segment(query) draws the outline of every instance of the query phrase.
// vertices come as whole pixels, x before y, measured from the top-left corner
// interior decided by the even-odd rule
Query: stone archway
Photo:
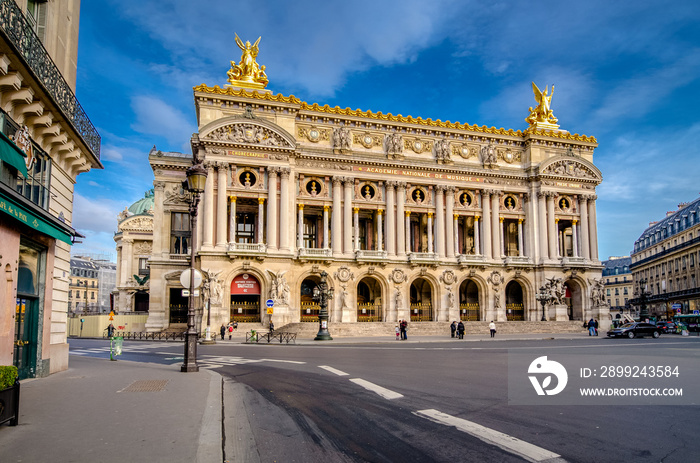
[[[432,300],[433,287],[429,280],[420,276],[410,284],[410,319],[412,322],[425,321],[434,321],[434,314]]]
[[[523,289],[520,283],[516,281],[512,281],[507,284],[505,291],[506,295],[506,317],[507,321],[525,321],[525,315]]]
[[[261,322],[261,312],[260,308],[261,304],[261,287],[260,283],[256,277],[249,273],[242,273],[235,276],[231,282],[230,291],[230,321],[243,322]]]
[[[583,299],[584,294],[583,289],[580,283],[574,279],[570,279],[565,282],[566,288],[565,302],[567,309],[569,320],[584,320],[584,297]]]
[[[479,302],[479,288],[475,281],[470,279],[466,279],[461,284],[459,290],[459,297],[460,319],[463,321],[478,321],[482,320]]]
[[[385,312],[383,309],[382,289],[379,281],[375,278],[367,276],[358,281],[356,290],[357,322],[380,322],[385,320]]]
[[[318,318],[320,310],[320,305],[313,298],[313,292],[317,285],[320,284],[320,277],[316,275],[310,275],[303,280],[300,286],[300,321],[312,323],[318,322]],[[329,316],[331,317],[330,321],[332,321],[332,311],[329,306]]]

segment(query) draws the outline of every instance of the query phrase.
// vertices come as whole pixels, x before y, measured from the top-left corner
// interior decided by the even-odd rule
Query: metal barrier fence
[[[246,332],[245,343],[259,343],[264,342],[269,343],[273,342],[286,343],[295,343],[297,335],[296,333],[278,332],[277,331],[260,333],[252,329],[250,332]]]
[[[179,333],[173,332],[121,332],[115,331],[114,337],[122,337],[126,340],[184,340],[185,338],[185,331]],[[109,338],[106,333],[102,335],[105,340]],[[206,335],[202,333],[198,336],[203,339]]]

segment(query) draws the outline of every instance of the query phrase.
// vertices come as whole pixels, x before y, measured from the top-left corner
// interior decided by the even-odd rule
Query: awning
[[[18,204],[15,200],[11,199],[0,190],[0,212],[10,216],[22,223],[40,232],[71,245],[72,245],[72,235],[67,231],[39,217],[35,214],[29,211],[28,208]],[[66,225],[65,227],[70,228]]]
[[[26,156],[15,144],[13,141],[8,138],[5,134],[0,131],[0,160],[1,160],[16,168],[25,178],[27,177]]]

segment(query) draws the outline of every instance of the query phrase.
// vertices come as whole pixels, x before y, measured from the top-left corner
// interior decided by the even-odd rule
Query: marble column
[[[590,253],[589,231],[588,210],[588,198],[585,196],[579,196],[579,208],[581,223],[581,239],[582,257],[588,260],[591,258]]]
[[[597,228],[596,207],[595,202],[598,196],[592,195],[589,199],[588,203],[589,221],[589,234],[590,246],[591,260],[599,260],[598,251]]]
[[[579,257],[578,246],[578,234],[577,232],[578,224],[577,220],[573,220],[572,223],[572,227],[573,249],[573,257]]]
[[[446,256],[445,229],[445,212],[444,199],[445,187],[442,185],[437,185],[435,189],[436,193],[436,229],[435,234],[436,250],[439,258],[442,259]]]
[[[330,206],[324,204],[323,209],[323,249],[329,249],[329,216]]]
[[[222,162],[217,164],[218,173],[217,184],[217,209],[216,216],[217,218],[216,247],[221,250],[226,249],[227,239],[226,232],[227,222],[226,218],[227,206],[226,202],[227,198],[227,188],[228,164]]]
[[[347,178],[344,183],[344,199],[343,232],[343,236],[344,240],[343,245],[343,254],[349,255],[353,252],[352,247],[353,243],[352,238],[353,238],[352,215],[353,189],[354,183],[354,179],[351,178]]]
[[[383,248],[383,222],[382,218],[383,214],[383,210],[379,209],[378,211],[377,209],[377,232],[378,236],[377,241],[377,250],[382,252]]]
[[[281,251],[290,251],[290,234],[293,234],[293,230],[290,225],[289,222],[291,214],[290,207],[289,182],[290,171],[291,169],[287,167],[282,167],[280,170],[280,207],[279,230],[279,247]]]
[[[261,245],[264,241],[263,237],[264,221],[264,208],[265,198],[258,198],[258,217],[256,231],[256,242]],[[232,220],[232,226],[236,227],[235,212],[235,196],[232,205],[232,210],[234,217]],[[234,230],[233,235],[235,241],[235,232]]]
[[[395,241],[397,224],[398,222],[398,227],[402,227],[402,218],[397,216],[395,208],[395,182],[389,180],[386,184],[386,212],[387,210],[386,219],[386,248],[388,257],[396,255],[396,246]]]
[[[445,220],[446,258],[455,258],[455,244],[458,240],[456,232],[457,230],[455,217],[454,219],[455,188],[449,185],[446,190],[446,197],[445,201],[446,203]],[[452,223],[450,224],[450,218]]]
[[[303,226],[303,218],[304,204],[298,204],[298,209],[297,232],[297,248],[300,249],[304,248],[304,244],[303,237],[304,239]]]
[[[557,193],[547,193],[547,210],[548,250],[549,248],[548,254],[550,259],[555,259],[558,255],[558,248],[557,244],[558,238],[558,233],[555,220],[555,208],[554,201]]]
[[[480,216],[476,215],[474,217],[474,253],[477,255],[482,255],[480,239]],[[466,238],[466,232],[465,234],[465,240]]]
[[[410,219],[411,215],[411,211],[407,210],[404,213],[404,225],[403,227],[405,231],[406,241],[406,247],[405,251],[407,255],[414,251],[412,251],[411,235],[410,231],[411,221]],[[416,252],[420,252],[419,248]]]
[[[502,259],[502,248],[503,244],[502,235],[502,227],[500,227],[500,202],[501,192],[495,191],[491,196],[492,207],[491,208],[492,230],[493,255],[494,259]]]
[[[453,213],[453,237],[452,241],[453,247],[453,254],[451,257],[457,256],[460,254],[459,245],[459,213]],[[466,234],[465,237],[466,240]]]
[[[492,257],[491,227],[491,210],[490,191],[484,190],[482,193],[482,203],[483,221],[482,225],[483,229],[483,251],[484,257],[489,261]]]
[[[331,241],[333,256],[337,257],[342,254],[342,211],[341,207],[342,185],[343,177],[334,176],[332,180],[333,187],[332,210],[332,234],[332,243]]]
[[[547,196],[546,192],[538,192],[538,202],[539,242],[540,259],[545,260],[549,259],[549,252],[548,239],[547,237],[548,233],[547,220],[546,197]]]
[[[133,247],[134,239],[122,239],[122,260],[124,263],[121,268],[122,273],[121,278],[121,282],[124,286],[132,278],[133,272]]]
[[[522,257],[524,256],[524,247],[523,226],[523,219],[518,219],[518,244],[519,256]]]
[[[564,243],[563,236],[563,232],[559,230],[559,218],[555,218],[555,230],[557,231],[556,235],[557,239],[557,258],[558,258],[564,255],[563,245]]]
[[[208,173],[205,185],[204,199],[203,232],[203,240],[202,247],[212,249],[214,240],[214,185],[214,163],[207,162],[205,165]]]
[[[396,211],[397,222],[399,222],[404,215],[406,198],[406,184],[401,182],[397,183],[397,213]],[[406,245],[409,240],[410,235],[406,235],[406,231],[404,227],[397,227],[397,253],[399,257],[406,257],[407,247]]]
[[[236,243],[236,206],[237,196],[230,196],[230,203],[229,226],[229,243]],[[261,236],[262,234],[262,224],[259,220],[259,226],[258,235]],[[259,218],[262,218],[263,215],[259,212]],[[262,198],[259,198],[259,202]]]
[[[267,216],[267,246],[269,250],[277,250],[277,168],[272,167],[268,167],[268,193]]]
[[[504,218],[500,216],[499,223],[499,234],[500,248],[499,252],[501,257],[506,256],[505,249],[504,229],[505,225]]]
[[[353,207],[354,240],[354,250],[355,252],[359,250],[360,250],[359,245],[359,208],[357,207]]]
[[[161,231],[166,228],[162,226],[160,230],[157,230],[158,225],[165,216],[163,207],[165,182],[159,181],[154,181],[154,204],[153,208],[154,218],[158,218],[161,220],[154,220],[153,247],[153,255],[167,257],[169,254],[169,231],[170,224],[168,224],[167,232]]]
[[[427,231],[428,253],[433,253],[434,251],[433,240],[434,239],[433,234],[433,214],[432,212],[428,212],[427,217]]]

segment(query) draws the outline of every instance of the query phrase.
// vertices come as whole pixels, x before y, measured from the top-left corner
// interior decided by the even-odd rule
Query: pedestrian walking
[[[496,331],[496,326],[493,320],[492,320],[489,325],[490,333],[490,337],[493,338],[495,337]]]
[[[595,322],[593,318],[591,318],[588,323],[587,325],[589,332],[589,336],[593,336],[595,333]]]
[[[220,328],[220,332],[221,340],[224,340],[226,331],[226,327],[225,324],[222,323],[221,327]]]
[[[595,336],[598,336],[598,330],[599,324],[597,319],[594,319],[594,326]]]
[[[457,326],[457,330],[459,339],[464,339],[465,330],[465,326],[461,319]]]
[[[231,340],[232,339],[232,335],[233,331],[234,328],[232,324],[229,324],[228,328],[229,340]]]
[[[400,329],[398,323],[395,327],[395,332],[396,340],[399,340],[400,338]]]
[[[455,338],[455,334],[457,329],[457,325],[456,321],[453,321],[451,325],[450,324],[451,338]]]
[[[106,328],[108,336],[110,339],[114,336],[115,328],[113,324],[111,322],[107,328]]]
[[[269,327],[269,329],[270,333],[274,332],[274,324],[270,318]]]

